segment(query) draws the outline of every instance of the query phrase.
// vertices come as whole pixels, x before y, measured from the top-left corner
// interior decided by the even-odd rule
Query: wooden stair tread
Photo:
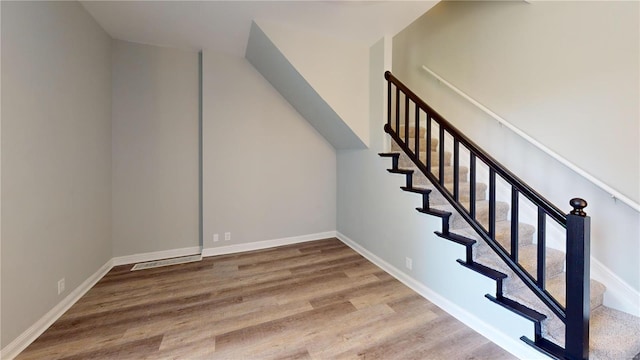
[[[541,322],[546,319],[545,315],[540,313],[533,309],[518,302],[508,298],[507,297],[497,298],[487,294],[485,297],[494,302],[532,321],[537,322]]]
[[[388,152],[386,153],[378,153],[378,156],[383,157],[400,157],[401,154],[398,152]]]
[[[404,191],[416,193],[421,194],[427,194],[431,193],[432,190],[427,188],[413,186],[411,187],[402,186],[401,189]]]
[[[461,264],[461,265],[481,274],[485,276],[494,280],[501,280],[507,278],[507,275],[503,273],[490,268],[478,263],[474,262],[469,263],[459,259],[457,262]]]
[[[400,174],[409,175],[414,173],[414,170],[406,169],[387,169],[388,172],[396,174]]]
[[[477,241],[451,232],[444,234],[441,232],[436,231],[435,234],[441,237],[452,241],[462,245],[465,246],[471,246],[477,243]]]
[[[422,213],[435,216],[442,217],[449,217],[451,216],[451,212],[446,211],[432,208],[428,209],[420,208],[416,208],[416,210]]]

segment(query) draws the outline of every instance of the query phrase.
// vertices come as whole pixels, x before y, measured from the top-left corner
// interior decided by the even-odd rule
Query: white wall
[[[198,54],[194,51],[186,51],[113,40],[112,51],[113,84],[112,93],[113,100],[112,113],[113,169],[111,173],[113,193],[113,256],[119,256],[199,246],[198,186]]]
[[[505,128],[432,78],[420,68],[424,64],[547,146],[637,201],[638,197],[640,144],[638,56],[638,2],[534,2],[530,4],[514,2],[442,2],[394,38],[393,72],[447,119],[538,191],[566,212],[570,211],[568,201],[573,197],[583,197],[590,203],[586,210],[592,218],[592,255],[635,290],[640,289],[640,274],[637,263],[640,252],[640,215],[625,204],[614,200],[606,193]]]
[[[2,190],[2,249],[1,268],[2,298],[1,347],[5,347],[111,258],[111,91],[110,38],[77,2],[3,2],[2,7]],[[67,291],[57,295],[57,281],[65,277]]]
[[[289,27],[260,20],[257,24],[294,67],[314,89],[322,99],[328,103],[340,117],[362,141],[365,145],[369,145],[369,120],[368,97],[369,82],[368,73],[369,48],[361,43],[351,42],[310,32],[300,28]]]
[[[245,59],[221,54],[205,49],[203,56],[203,196],[204,247],[210,248],[334,231],[336,227],[336,165],[335,150]],[[224,232],[231,232],[231,241],[224,241]],[[218,233],[221,241],[214,243],[212,236]]]

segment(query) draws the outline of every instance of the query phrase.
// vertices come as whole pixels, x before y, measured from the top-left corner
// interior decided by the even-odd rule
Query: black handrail
[[[587,203],[580,199],[573,199],[571,203],[575,210],[567,215],[503,166],[457,129],[421,99],[398,79],[387,70],[385,77],[388,82],[388,119],[385,129],[424,175],[429,179],[445,198],[478,234],[525,284],[566,326],[566,350],[564,356],[571,359],[579,359],[588,358],[589,278],[588,260],[589,256],[589,221],[582,210]],[[567,284],[566,309],[545,289],[546,229],[547,216],[567,230]],[[538,208],[537,269],[535,279],[518,261],[518,201],[520,193]],[[512,209],[510,249],[509,253],[495,240],[496,228],[496,175],[506,181],[511,187]],[[486,230],[476,218],[476,162],[478,158],[489,167],[489,220]],[[468,211],[460,202],[459,175],[459,148],[462,144],[470,153],[470,200]],[[453,139],[453,192],[446,188],[444,163],[445,149],[445,134],[449,134]],[[439,128],[438,135],[439,144],[437,178],[432,171],[431,150],[431,121],[437,122]],[[420,158],[420,110],[424,111],[427,117],[426,136],[426,158],[424,164]],[[410,100],[415,106],[413,149],[409,144],[409,110]],[[404,94],[403,134],[398,134],[401,124],[401,109],[400,94]],[[395,129],[392,125],[392,90],[395,86]],[[541,334],[536,331],[536,343],[540,340]],[[449,229],[443,229],[443,233],[447,233]],[[503,294],[498,294],[499,300]],[[569,262],[570,257],[574,263]],[[587,301],[585,305],[585,293]]]
[[[530,187],[523,181],[500,164],[487,153],[446,120],[437,112],[421,99],[390,72],[388,70],[385,74],[385,79],[394,84],[398,90],[402,91],[406,95],[442,126],[451,134],[467,147],[471,151],[475,153],[477,157],[481,159],[490,166],[496,167],[496,171],[505,179],[511,179],[520,192],[533,202],[541,204],[547,214],[553,217],[559,223],[566,226],[566,217],[563,211],[558,208]]]

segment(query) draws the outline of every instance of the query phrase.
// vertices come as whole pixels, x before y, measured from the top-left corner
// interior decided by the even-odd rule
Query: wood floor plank
[[[275,248],[206,258],[199,262],[131,272],[131,265],[115,267],[16,359],[335,359],[513,359],[511,355],[462,324],[356,253],[337,239],[327,239]]]
[[[324,324],[336,322],[347,314],[357,311],[354,306],[347,302],[327,306],[322,308],[314,309],[285,318],[249,327],[221,335],[216,337],[216,353],[223,357],[235,355],[241,358],[274,358],[282,351],[287,352],[300,346],[302,335],[306,330],[320,327]]]

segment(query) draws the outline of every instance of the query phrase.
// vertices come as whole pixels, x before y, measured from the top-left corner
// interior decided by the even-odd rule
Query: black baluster
[[[494,168],[489,168],[489,215],[488,219],[489,223],[488,225],[489,237],[495,240],[496,214],[496,176]]]
[[[545,289],[546,257],[546,214],[542,208],[538,207],[537,247],[537,283],[540,288],[544,290]]]
[[[432,141],[431,137],[432,131],[431,124],[432,126],[432,121],[430,116],[429,113],[426,113],[426,150],[425,148],[426,154],[426,168],[430,174],[431,172],[432,174],[431,167],[431,158],[432,154],[431,145]]]
[[[471,151],[470,156],[469,180],[470,184],[470,198],[469,209],[471,219],[476,219],[476,158],[475,154]]]
[[[415,154],[418,161],[420,162],[420,148],[419,144],[420,136],[420,126],[419,128],[420,116],[419,111],[420,109],[417,104],[414,103],[415,111],[415,130],[414,134],[415,148]]]
[[[387,123],[390,128],[391,125],[391,117],[392,95],[391,91],[392,85],[391,87],[391,82],[387,80],[387,102],[388,100],[387,109]],[[385,73],[385,77],[388,80],[388,73],[389,72]]]
[[[511,207],[511,250],[510,254],[512,259],[516,262],[518,261],[518,257],[519,239],[518,241],[519,233],[519,193],[517,189],[512,186]]]
[[[459,202],[459,146],[459,142],[457,138],[454,138],[453,159],[453,194],[455,201]]]
[[[395,104],[396,112],[395,110],[396,116],[395,122],[396,124],[395,131],[396,135],[400,136],[399,131],[400,119],[399,121],[400,111],[400,90],[396,85],[396,99]]]
[[[442,124],[443,123],[439,123],[439,183],[444,187],[445,182],[444,175],[445,171],[444,166],[444,151],[445,147],[444,140],[444,128]]]
[[[408,148],[409,142],[409,98],[407,94],[405,92],[404,97],[405,97],[404,120],[405,129],[404,138],[405,146],[406,144]]]

